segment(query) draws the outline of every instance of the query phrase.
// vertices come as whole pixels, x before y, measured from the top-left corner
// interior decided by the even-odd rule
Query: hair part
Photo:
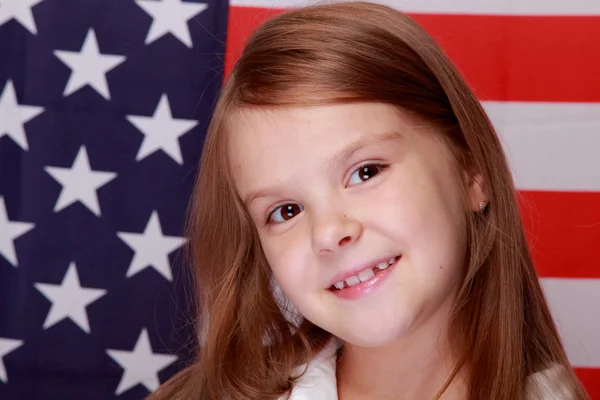
[[[567,380],[576,400],[589,398],[570,368],[529,254],[511,174],[494,128],[476,97],[435,41],[412,19],[389,7],[362,2],[348,2],[291,9],[267,21],[253,33],[221,92],[207,135],[191,205],[187,230],[198,304],[198,325],[203,333],[197,361],[161,387],[150,399],[275,399],[290,390],[295,380],[290,377],[293,368],[307,362],[326,342],[331,335],[304,319],[297,327],[286,318],[271,289],[272,276],[253,223],[235,191],[227,156],[229,119],[239,110],[249,107],[270,108],[368,102],[379,102],[393,105],[427,123],[435,125],[459,170],[480,175],[490,204],[482,214],[465,209],[468,237],[467,259],[451,320],[451,334],[460,350],[458,363],[441,394],[463,367],[468,369],[468,399],[523,399],[527,376],[555,364],[568,369]]]

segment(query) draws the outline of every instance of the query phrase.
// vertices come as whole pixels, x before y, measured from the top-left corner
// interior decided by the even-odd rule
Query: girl
[[[208,133],[191,208],[189,231],[198,296],[200,356],[197,362],[163,385],[150,399],[470,399],[587,399],[570,367],[541,290],[528,250],[509,169],[495,131],[475,96],[431,37],[408,17],[388,7],[362,2],[346,2],[295,9],[270,20],[254,33],[224,87]]]

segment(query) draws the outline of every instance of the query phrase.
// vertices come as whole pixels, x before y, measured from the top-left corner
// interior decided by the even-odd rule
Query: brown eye
[[[382,170],[382,166],[377,164],[368,164],[360,167],[356,170],[354,172],[351,176],[348,185],[354,185],[366,181],[370,179],[376,175]]]
[[[304,209],[299,204],[293,203],[289,203],[281,206],[275,209],[271,214],[269,220],[270,222],[279,223],[289,220],[299,214]]]

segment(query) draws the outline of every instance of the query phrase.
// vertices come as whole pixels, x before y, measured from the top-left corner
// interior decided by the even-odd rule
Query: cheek
[[[424,175],[420,176],[413,174],[416,179],[405,179],[403,184],[396,183],[389,186],[383,196],[378,196],[371,208],[372,222],[378,225],[378,229],[393,240],[414,266],[419,268],[424,274],[423,279],[427,279],[427,274],[444,275],[463,267],[466,242],[466,228],[455,194],[440,184],[435,185],[435,179]]]
[[[387,183],[386,188],[372,196],[369,207],[365,207],[368,213],[367,219],[378,225],[378,229],[385,230],[390,235],[402,240],[402,242],[412,240],[416,237],[422,237],[429,233],[432,224],[438,224],[443,215],[434,192],[423,183],[414,182],[410,179],[397,179]]]
[[[294,297],[295,292],[301,292],[302,288],[305,287],[310,278],[310,271],[306,267],[306,252],[302,250],[302,245],[299,240],[292,235],[286,235],[276,238],[271,237],[265,240],[261,239],[262,247],[274,277],[283,291],[290,297]]]
[[[407,254],[407,260],[411,266],[413,278],[417,287],[421,287],[423,292],[435,297],[446,297],[457,284],[465,261],[465,235],[461,225],[453,215],[445,214],[442,207],[438,207],[429,212],[427,216],[417,219],[414,224],[415,229],[411,230],[411,236],[408,243]]]

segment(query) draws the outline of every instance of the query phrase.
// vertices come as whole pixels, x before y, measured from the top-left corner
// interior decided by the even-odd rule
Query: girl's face
[[[370,347],[387,345],[423,325],[438,325],[447,319],[456,286],[465,261],[466,235],[463,206],[459,196],[457,174],[448,154],[433,128],[424,126],[392,106],[372,103],[307,108],[265,109],[246,109],[238,113],[230,125],[232,171],[237,191],[245,202],[258,230],[264,251],[275,278],[285,294],[301,314],[308,320],[351,344]],[[481,195],[481,186],[467,182],[470,207],[477,211]]]

